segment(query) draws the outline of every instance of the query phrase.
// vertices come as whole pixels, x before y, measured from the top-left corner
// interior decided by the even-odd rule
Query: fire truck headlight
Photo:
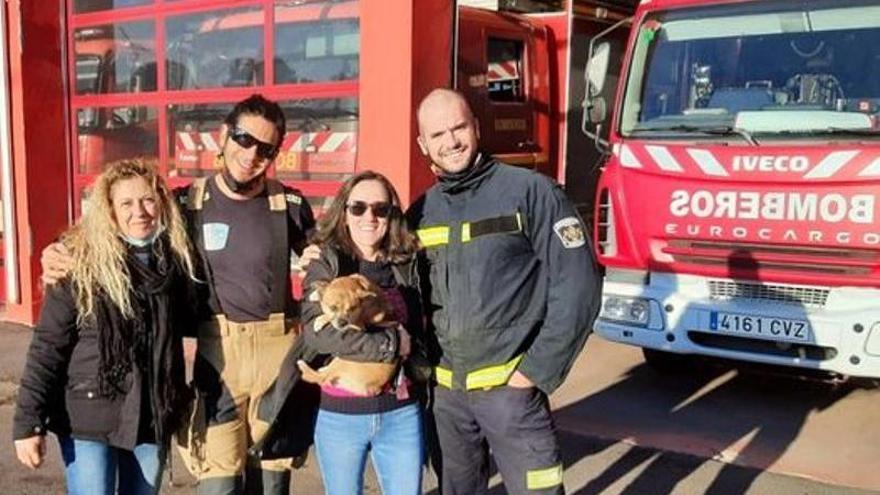
[[[880,322],[875,322],[872,327],[868,336],[865,343],[865,352],[870,355],[875,356],[880,356]]]
[[[651,312],[651,301],[648,299],[632,297],[609,296],[605,299],[600,318],[641,326],[649,327]]]

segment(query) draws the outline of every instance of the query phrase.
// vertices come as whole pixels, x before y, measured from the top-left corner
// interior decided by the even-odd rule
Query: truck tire
[[[687,355],[668,352],[654,349],[642,348],[643,357],[647,365],[655,371],[661,374],[680,374],[693,370],[693,363],[691,358]]]

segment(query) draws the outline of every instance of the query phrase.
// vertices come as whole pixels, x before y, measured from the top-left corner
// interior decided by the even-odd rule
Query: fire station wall
[[[65,229],[70,218],[70,186],[65,106],[63,39],[63,2],[11,0],[9,4],[9,50],[14,172],[17,214],[18,264],[20,276],[20,303],[6,305],[0,313],[0,319],[28,324],[36,322],[42,297],[38,283],[40,251]],[[358,148],[359,169],[372,168],[388,175],[394,182],[407,205],[433,183],[433,177],[416,144],[417,128],[414,111],[420,99],[432,89],[451,84],[452,3],[445,0],[388,0],[381,2],[361,2],[361,78],[360,82],[361,130]]]
[[[18,259],[5,261],[17,264],[19,271],[20,303],[4,305],[0,318],[31,325],[36,321],[42,297],[38,284],[40,251],[66,227],[68,219],[68,188],[63,77],[62,36],[62,1],[39,1],[11,0],[8,4],[8,32],[11,120],[14,173]]]
[[[418,133],[415,110],[422,97],[435,87],[451,87],[451,56],[453,3],[446,0],[385,0],[381,2],[361,2],[361,26],[360,137],[358,145],[358,168],[376,170],[388,176],[394,184],[403,202],[408,205],[433,183],[433,177],[415,139]]]

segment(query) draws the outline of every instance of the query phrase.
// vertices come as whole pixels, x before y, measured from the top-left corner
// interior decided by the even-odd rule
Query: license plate
[[[712,311],[710,315],[710,330],[717,332],[741,335],[767,339],[806,342],[811,340],[809,323],[802,320],[719,312]]]

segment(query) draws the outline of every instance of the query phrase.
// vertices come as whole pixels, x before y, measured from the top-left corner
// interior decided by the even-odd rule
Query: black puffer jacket
[[[132,299],[138,317],[126,321],[108,298],[99,293],[95,315],[78,326],[73,285],[67,280],[48,288],[37,327],[34,332],[21,382],[13,427],[13,439],[21,439],[49,431],[78,438],[99,441],[120,448],[131,449],[141,441],[159,441],[160,445],[166,446],[182,415],[182,408],[190,398],[185,383],[182,343],[183,330],[192,326],[189,281],[179,267],[171,266],[150,270],[130,253],[127,260],[134,288]],[[133,348],[147,349],[144,356],[133,353],[128,371],[117,380],[121,390],[117,393],[104,393],[101,384],[101,327],[143,336]],[[142,424],[142,418],[150,421]]]
[[[320,366],[325,356],[314,344],[313,339],[299,338],[284,360],[277,380],[265,395],[258,408],[258,417],[272,425],[265,437],[251,448],[250,455],[264,459],[297,456],[305,452],[311,444],[320,390],[315,386],[300,382],[300,372],[295,363],[301,359],[312,363],[314,367]],[[424,340],[419,280],[414,259],[409,262],[394,266],[395,277],[403,288],[410,319],[405,326],[413,338],[413,349],[410,357],[412,374],[424,375],[430,372],[429,346]],[[367,336],[362,332],[333,332],[332,342],[322,342],[322,346],[332,346],[338,355],[357,361],[380,361],[389,362],[397,356],[397,330],[386,330]],[[312,286],[317,281],[327,281],[337,277],[357,272],[357,262],[330,246],[322,246],[320,259],[310,262],[304,285],[303,319],[305,332],[312,332],[311,324],[321,312],[318,302],[308,301]],[[426,376],[412,376],[418,381],[427,380]]]
[[[347,256],[330,246],[323,246],[320,259],[310,262],[304,282],[304,300],[302,304],[302,317],[307,344],[320,352],[344,357],[355,361],[370,362],[390,362],[397,358],[397,329],[385,329],[374,332],[364,332],[350,329],[331,332],[315,332],[313,326],[316,319],[323,312],[319,302],[312,295],[319,283],[326,283],[338,277],[358,273],[358,262],[353,257]],[[393,266],[395,277],[401,287],[410,318],[404,325],[409,331],[421,335],[422,324],[421,319],[420,298],[416,285],[406,278],[416,265],[412,262],[407,264]]]

